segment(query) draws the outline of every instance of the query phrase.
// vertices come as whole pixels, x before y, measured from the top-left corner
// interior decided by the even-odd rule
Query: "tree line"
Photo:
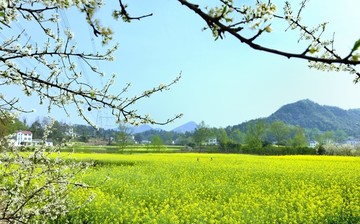
[[[277,121],[269,122],[264,119],[259,119],[246,122],[248,123],[243,129],[238,126],[230,126],[226,128],[219,128],[209,127],[203,120],[193,132],[180,133],[152,130],[141,133],[135,134],[135,138],[139,143],[143,140],[150,140],[155,136],[159,136],[165,144],[173,144],[186,146],[193,150],[202,151],[235,152],[263,153],[272,154],[279,150],[278,154],[284,153],[286,150],[292,152],[292,154],[302,154],[305,152],[295,151],[301,149],[308,150],[308,152],[317,153],[313,150],[309,150],[310,142],[313,142],[318,146],[331,143],[336,143],[343,144],[347,138],[346,132],[341,130],[322,132],[317,129],[307,129],[297,126],[289,125],[281,121]],[[272,150],[272,152],[266,152],[266,150]]]
[[[180,145],[199,150],[199,151],[216,146],[219,151],[226,152],[232,152],[238,150],[241,146],[253,149],[260,149],[271,145],[300,148],[309,146],[310,141],[313,141],[320,145],[331,143],[344,143],[347,138],[346,133],[341,130],[322,132],[317,129],[307,129],[297,126],[288,125],[281,121],[277,121],[269,122],[264,119],[257,119],[248,122],[244,129],[237,126],[231,126],[224,128],[217,128],[208,126],[204,121],[200,122],[196,129],[193,132],[179,133],[171,131],[157,130],[151,130],[140,133],[132,134],[132,127],[121,123],[117,129],[106,129],[102,128],[96,129],[89,125],[72,125],[59,121],[54,120],[48,136],[55,144],[71,141],[88,142],[92,139],[98,139],[107,144],[118,145],[124,148],[128,145],[133,144],[150,144],[155,141],[157,145]],[[33,123],[29,124],[26,119],[21,120],[16,118],[13,122],[0,122],[0,136],[12,134],[19,130],[27,130],[33,132],[33,139],[42,139],[45,129],[52,121],[48,118],[37,118]]]

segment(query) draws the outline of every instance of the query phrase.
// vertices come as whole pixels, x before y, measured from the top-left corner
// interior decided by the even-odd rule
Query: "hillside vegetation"
[[[297,102],[285,105],[269,116],[265,118],[269,123],[276,121],[281,121],[288,125],[299,126],[308,130],[313,129],[319,129],[321,132],[343,130],[348,136],[360,137],[360,109],[355,109],[345,110],[337,107],[331,106],[324,106],[314,102],[310,100],[302,100]],[[246,122],[241,124],[233,126],[233,128],[238,128],[241,130],[245,131],[249,122]]]

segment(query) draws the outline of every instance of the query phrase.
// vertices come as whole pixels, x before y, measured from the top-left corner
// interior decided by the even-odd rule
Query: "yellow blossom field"
[[[72,223],[360,223],[360,157],[312,156],[281,156],[277,157],[227,154],[191,154],[179,153],[163,154],[133,154],[129,155],[111,154],[76,154],[72,156],[79,160],[86,160],[91,159],[99,161],[99,165],[85,173],[79,180],[84,182],[93,187],[72,192],[71,197],[74,203],[73,207],[81,206],[80,209],[75,209],[65,218]]]

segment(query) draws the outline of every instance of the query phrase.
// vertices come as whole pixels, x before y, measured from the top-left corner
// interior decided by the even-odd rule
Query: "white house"
[[[78,134],[74,131],[73,127],[70,127],[66,130],[65,135],[66,135],[72,138],[74,138],[78,137]]]
[[[209,138],[207,142],[207,145],[218,145],[218,143],[217,138]]]
[[[44,143],[42,139],[33,139],[32,144],[32,146],[40,146],[44,144],[46,145],[44,146],[48,146],[52,147],[53,146],[53,142],[48,140]]]
[[[31,131],[16,131],[16,133],[11,135],[11,144],[15,146],[39,146],[44,144],[43,140],[39,139],[33,139],[33,136]],[[45,142],[45,146],[53,146],[53,142],[48,140]]]
[[[28,146],[32,145],[32,132],[30,131],[17,131],[15,137],[15,146]]]
[[[318,142],[313,140],[312,139],[309,143],[309,147],[311,148],[315,148],[318,144]]]

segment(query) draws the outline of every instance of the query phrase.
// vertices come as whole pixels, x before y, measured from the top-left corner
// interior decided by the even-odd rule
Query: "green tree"
[[[224,130],[226,129],[220,128],[218,130],[217,139],[220,143],[224,144],[228,144],[226,143],[230,142],[230,138],[228,136],[226,131]]]
[[[245,142],[248,146],[248,147],[257,149],[258,148],[262,148],[265,138],[265,134],[267,125],[265,120],[263,119],[258,119],[260,120],[253,121],[248,123],[247,131],[245,137]]]
[[[63,143],[69,140],[70,140],[71,137],[67,135],[68,127],[68,125],[64,123],[62,123],[58,121],[54,121],[51,128],[51,131],[48,137],[53,140],[54,143],[59,144]]]
[[[231,140],[228,136],[226,131],[224,130],[226,129],[220,128],[217,131],[217,140],[220,145],[220,148],[225,151],[228,151],[229,147],[229,142],[230,144]]]
[[[306,133],[308,137],[308,139],[312,140],[316,140],[317,139],[317,135],[318,137],[321,133],[321,131],[317,128],[311,128],[313,129],[308,129],[307,128]]]
[[[33,139],[42,139],[44,135],[45,130],[47,126],[51,126],[50,131],[50,132],[47,136],[48,139],[50,139],[56,144],[64,143],[66,141],[70,140],[71,136],[68,136],[67,134],[69,126],[69,125],[66,124],[55,120],[52,120],[46,117],[41,120],[39,118],[34,121],[29,128],[33,135]]]
[[[201,121],[197,128],[195,130],[193,136],[195,143],[201,150],[203,145],[209,137],[209,129],[205,123],[204,121]]]
[[[278,145],[287,145],[288,143],[290,133],[290,129],[284,122],[280,121],[274,121],[270,126],[270,134],[271,134]]]
[[[334,134],[334,141],[337,143],[344,143],[347,137],[347,135],[345,131],[341,130],[336,130]]]
[[[305,130],[303,128],[299,127],[294,127],[292,131],[293,133],[293,135],[290,141],[291,146],[296,147],[307,147],[309,144],[305,134]]]
[[[32,132],[34,140],[35,139],[39,139],[43,137],[44,133],[44,129],[39,118],[33,122],[30,127],[29,130]]]
[[[164,149],[165,146],[164,145],[163,141],[159,135],[155,135],[152,139],[152,140],[151,144],[153,148],[159,150],[159,151],[163,149]]]
[[[8,113],[6,113],[3,118],[0,119],[0,138],[8,135],[13,134],[18,130],[27,130],[27,127],[25,123],[21,122],[18,118],[14,117],[13,117]]]
[[[166,144],[171,145],[173,144],[173,136],[174,136],[173,132],[169,131],[168,131],[166,132],[165,132],[164,136],[165,142]]]
[[[127,126],[126,124],[120,123],[118,129],[119,127],[119,131],[117,135],[117,141],[120,147],[121,151],[124,151],[125,147],[129,144],[131,137],[132,131],[131,127]]]
[[[230,135],[230,139],[234,142],[238,144],[240,144],[244,143],[244,139],[245,137],[244,133],[243,133],[238,129],[236,129],[232,131]]]
[[[315,137],[315,139],[319,144],[320,145],[329,144],[333,142],[334,138],[334,132],[332,131],[327,131],[325,132],[320,134]]]
[[[191,147],[195,146],[195,142],[193,136],[188,134],[182,134],[178,135],[178,136],[176,140],[176,144],[185,146],[189,146]]]

